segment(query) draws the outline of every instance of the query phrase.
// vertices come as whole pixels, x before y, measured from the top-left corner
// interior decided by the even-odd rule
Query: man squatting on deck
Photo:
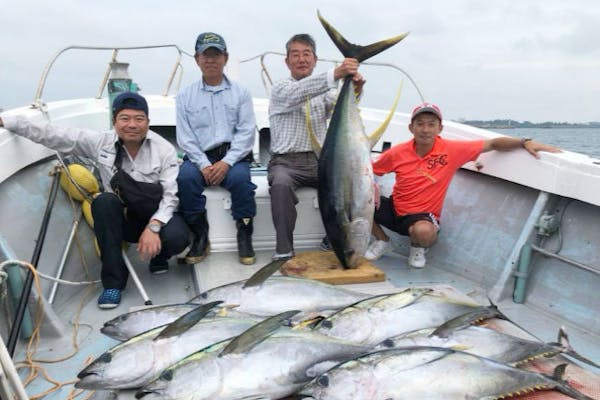
[[[256,214],[255,190],[256,186],[251,180],[250,169],[256,126],[252,98],[249,91],[237,83],[229,80],[223,71],[228,59],[226,43],[220,35],[206,31],[198,36],[195,45],[195,60],[202,73],[202,79],[180,91],[176,98],[176,135],[178,144],[186,154],[177,181],[179,186],[180,210],[193,235],[192,243],[185,259],[187,264],[200,263],[209,252],[209,226],[206,211],[206,198],[203,193],[206,186],[219,185],[230,191],[232,217],[236,221],[238,254],[241,263],[249,265],[255,263],[255,253],[252,246],[253,220]]]
[[[558,148],[525,138],[500,137],[487,140],[464,141],[443,139],[439,136],[443,129],[441,111],[436,105],[426,102],[415,107],[412,113],[409,129],[415,138],[394,146],[380,155],[373,163],[374,174],[380,176],[391,172],[395,173],[395,184],[390,198],[379,196],[379,189],[376,183],[376,197],[379,201],[374,216],[373,234],[375,238],[364,256],[370,260],[377,260],[390,249],[389,236],[382,230],[381,225],[402,235],[409,236],[411,242],[408,263],[412,268],[422,268],[426,265],[425,250],[435,243],[439,229],[439,220],[447,190],[454,174],[466,162],[476,160],[481,153],[493,150],[504,151],[523,149],[539,159],[538,151],[561,152]]]
[[[102,132],[87,129],[67,128],[45,123],[33,123],[22,117],[3,116],[0,120],[0,125],[14,133],[58,151],[88,158],[96,163],[105,191],[94,198],[91,206],[95,235],[100,249],[102,262],[101,277],[104,290],[98,299],[98,306],[105,309],[117,307],[121,300],[121,291],[125,288],[129,274],[121,253],[123,241],[137,243],[137,249],[142,259],[150,259],[149,270],[153,273],[167,272],[169,258],[183,251],[189,243],[188,232],[183,218],[175,213],[178,203],[176,178],[179,171],[176,150],[168,141],[149,129],[149,114],[146,99],[136,93],[125,92],[115,98],[112,107],[114,129]],[[122,199],[126,198],[127,185],[122,181],[132,179],[157,193],[155,200],[125,205]],[[121,196],[116,196],[114,187],[119,187]]]
[[[268,180],[270,188],[272,218],[276,234],[276,250],[273,259],[284,259],[294,256],[293,235],[297,216],[296,205],[299,201],[294,191],[301,186],[318,187],[318,163],[309,139],[306,123],[306,103],[308,98],[310,103],[310,116],[312,128],[322,146],[327,130],[327,119],[332,112],[337,96],[337,81],[351,75],[359,96],[365,81],[358,71],[359,63],[355,58],[347,58],[337,67],[321,74],[311,75],[317,63],[316,46],[312,37],[307,34],[296,34],[286,44],[286,64],[292,75],[286,79],[275,83],[272,88],[269,106],[269,114],[271,141],[270,148],[272,156],[268,166]],[[326,236],[320,246],[324,250],[330,249]]]

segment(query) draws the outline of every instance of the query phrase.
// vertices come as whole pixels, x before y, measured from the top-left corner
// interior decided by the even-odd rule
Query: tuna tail
[[[345,57],[351,58],[355,58],[360,62],[364,61],[385,50],[394,45],[406,37],[409,32],[365,46],[356,45],[349,42],[332,26],[322,17],[319,11],[317,11],[318,18],[328,34],[335,44]]]
[[[551,343],[549,344],[554,345],[561,349],[563,354],[570,356],[572,358],[589,365],[595,368],[600,369],[600,365],[599,365],[576,352],[570,344],[567,334],[563,326],[559,330],[557,343]]]
[[[556,390],[564,394],[577,400],[594,400],[594,399],[581,392],[570,386],[568,382],[564,379],[564,375],[567,365],[568,364],[559,364],[555,369],[553,375],[549,378],[556,382]]]

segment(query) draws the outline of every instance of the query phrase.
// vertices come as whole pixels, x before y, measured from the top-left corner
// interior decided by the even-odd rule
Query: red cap
[[[427,102],[423,102],[425,103],[420,104],[413,109],[412,113],[411,122],[413,121],[416,116],[422,113],[431,113],[435,115],[439,118],[440,122],[442,119],[442,115],[441,111],[439,107],[432,103]]]

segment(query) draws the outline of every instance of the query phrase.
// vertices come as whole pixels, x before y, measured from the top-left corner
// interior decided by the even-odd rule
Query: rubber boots
[[[240,263],[247,265],[251,265],[255,263],[255,253],[253,249],[252,243],[253,225],[253,218],[244,218],[236,221],[237,232],[237,236],[238,254]]]
[[[196,214],[186,220],[187,223],[193,235],[193,239],[191,244],[190,249],[185,258],[185,262],[188,264],[196,264],[201,262],[208,254],[210,250],[209,237],[209,225],[207,219],[206,212],[201,212],[203,213]]]

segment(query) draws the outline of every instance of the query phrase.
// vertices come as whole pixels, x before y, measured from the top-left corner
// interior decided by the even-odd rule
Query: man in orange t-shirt
[[[474,161],[481,153],[493,150],[506,151],[522,148],[538,159],[537,151],[560,152],[558,148],[524,138],[500,137],[488,140],[462,141],[444,139],[439,136],[443,129],[441,110],[435,105],[427,102],[419,105],[413,110],[409,129],[415,139],[394,146],[382,154],[373,164],[373,173],[380,176],[391,172],[395,172],[395,182],[391,198],[380,197],[374,216],[373,234],[376,240],[370,245],[365,255],[366,259],[373,260],[380,258],[390,247],[389,238],[381,228],[380,224],[402,235],[409,236],[411,243],[408,265],[416,268],[423,268],[426,262],[425,249],[430,247],[435,243],[439,229],[439,220],[446,193],[452,178],[457,170],[468,161]]]

